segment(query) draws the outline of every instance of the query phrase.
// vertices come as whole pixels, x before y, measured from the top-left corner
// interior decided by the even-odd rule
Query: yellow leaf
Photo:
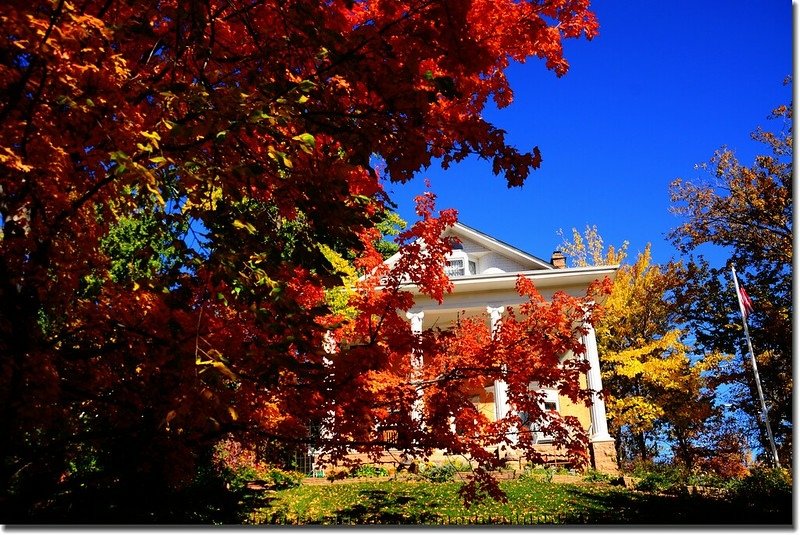
[[[247,222],[243,222],[237,219],[233,221],[233,225],[235,228],[247,230],[250,234],[256,234],[256,229],[251,223]]]

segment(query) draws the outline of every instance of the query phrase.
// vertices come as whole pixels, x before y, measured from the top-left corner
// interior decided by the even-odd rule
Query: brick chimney
[[[557,250],[552,253],[552,254],[550,263],[557,269],[562,269],[566,268],[566,257],[561,251]]]

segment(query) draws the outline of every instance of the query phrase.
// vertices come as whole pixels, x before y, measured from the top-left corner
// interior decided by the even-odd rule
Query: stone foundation
[[[589,444],[590,466],[600,472],[612,475],[620,475],[614,440],[593,442]],[[395,469],[412,464],[413,459],[407,459],[400,450],[385,450],[378,458],[374,458],[369,455],[353,453],[347,457],[352,462],[382,466],[388,469]],[[544,456],[545,464],[553,466],[571,467],[566,454],[551,444],[541,444],[536,446],[536,450]],[[506,448],[496,453],[507,469],[523,470],[528,462],[522,452],[511,448]],[[428,458],[429,462],[440,464],[447,462],[456,462],[467,463],[465,457],[448,455],[439,450],[435,450]],[[324,459],[318,459],[316,468],[321,471],[331,468]]]
[[[612,439],[611,441],[604,441],[592,442],[589,447],[591,459],[591,466],[599,472],[614,475],[619,475],[619,467],[615,447],[615,443]]]

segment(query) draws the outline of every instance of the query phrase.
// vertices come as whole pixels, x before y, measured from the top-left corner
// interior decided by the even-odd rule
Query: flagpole
[[[732,266],[732,271],[735,288],[743,323],[744,332],[749,352],[757,390],[761,407],[761,417],[764,422],[772,452],[774,462],[776,467],[780,467],[777,451],[768,416],[768,410],[765,401],[762,389],[756,361],[749,334],[747,318],[742,300],[738,281],[734,267]]]

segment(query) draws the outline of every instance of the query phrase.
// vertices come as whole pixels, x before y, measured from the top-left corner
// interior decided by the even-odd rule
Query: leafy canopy
[[[623,263],[617,273],[610,294],[604,301],[604,314],[596,329],[602,368],[602,377],[611,432],[616,439],[620,459],[649,459],[653,454],[652,445],[657,439],[670,441],[681,460],[690,465],[694,462],[691,443],[704,431],[704,422],[711,417],[717,368],[724,357],[721,353],[706,355],[701,361],[693,358],[693,348],[688,345],[686,331],[681,328],[675,293],[685,282],[686,270],[680,263],[670,262],[665,265],[653,265],[649,243],[632,264]],[[573,228],[573,241],[562,243],[562,250],[577,257],[578,264],[585,265],[623,262],[627,253],[627,241],[618,250],[610,245],[606,251],[597,227],[587,227],[583,236]]]
[[[437,159],[445,167],[472,155],[487,159],[510,186],[520,186],[542,159],[537,147],[519,151],[480,113],[489,102],[506,107],[514,97],[504,72],[511,62],[539,58],[559,77],[568,71],[561,40],[597,35],[597,22],[586,0],[479,0],[335,1],[147,0],[141,2],[12,0],[0,3],[0,195],[0,486],[3,502],[24,518],[57,495],[68,501],[80,489],[95,489],[94,519],[123,515],[129,522],[165,517],[169,493],[186,484],[213,444],[228,433],[248,444],[260,444],[262,457],[278,462],[293,448],[303,451],[321,422],[335,410],[333,453],[376,444],[375,425],[406,410],[415,391],[406,374],[412,342],[402,312],[411,305],[410,295],[397,289],[379,294],[358,281],[352,293],[336,296],[337,288],[353,285],[353,273],[340,261],[345,258],[360,275],[380,268],[379,243],[391,204],[381,180],[404,182]],[[438,300],[447,292],[441,231],[456,218],[453,212],[436,213],[430,197],[420,203],[420,221],[397,237],[407,260],[404,275]],[[455,438],[406,421],[414,437],[427,437],[424,445],[450,447]],[[329,334],[347,343],[327,357],[323,350]],[[563,329],[553,311],[551,328]]]
[[[717,151],[708,164],[701,166],[702,175],[696,180],[675,179],[670,188],[673,211],[684,220],[669,236],[683,252],[695,252],[703,244],[722,248],[730,257],[724,266],[713,266],[700,254],[688,266],[688,282],[681,292],[682,313],[697,336],[698,344],[708,352],[718,351],[746,353],[737,300],[730,272],[731,265],[735,267],[741,282],[754,302],[754,312],[748,319],[752,341],[770,413],[770,423],[779,445],[779,455],[784,463],[790,463],[792,452],[792,335],[793,299],[792,294],[793,222],[792,178],[793,154],[793,109],[791,103],[775,108],[769,118],[777,122],[774,130],[757,129],[750,137],[763,148],[751,165],[740,163],[733,150],[724,147]],[[730,380],[735,386],[733,404],[751,415],[751,428],[767,452],[769,448],[763,425],[757,425],[759,408],[749,362],[743,361],[728,371]]]

